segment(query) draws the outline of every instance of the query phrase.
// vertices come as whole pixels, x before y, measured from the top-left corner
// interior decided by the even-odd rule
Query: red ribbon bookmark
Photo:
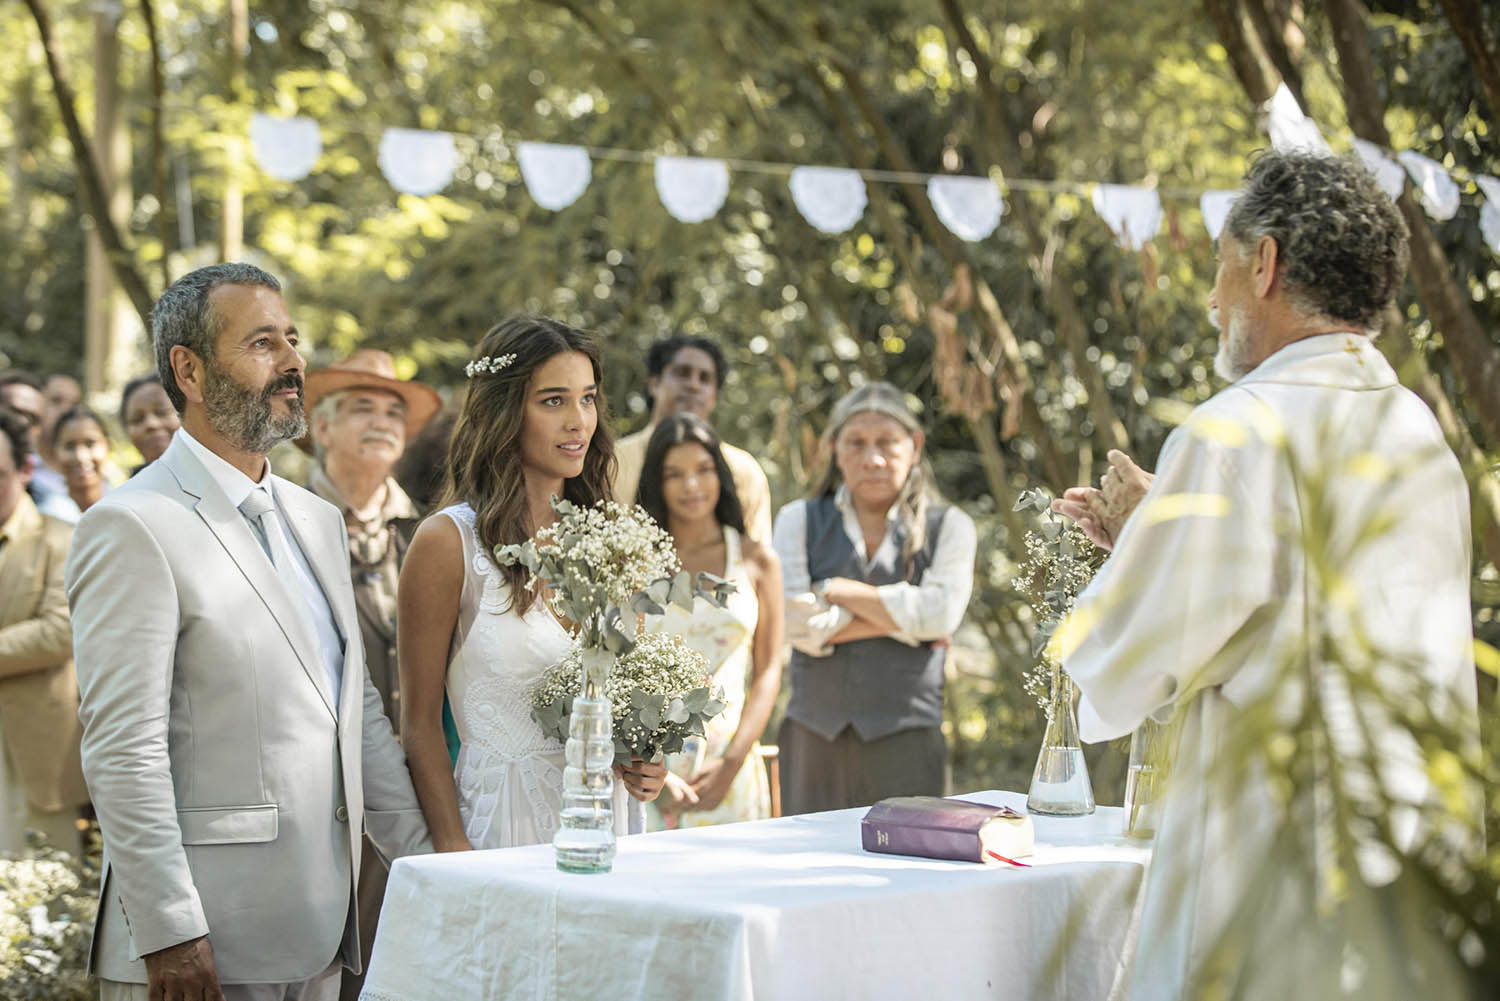
[[[986,854],[993,858],[1013,866],[1020,867],[1031,867],[1030,864],[1021,862],[1001,855],[992,851],[987,851]]]

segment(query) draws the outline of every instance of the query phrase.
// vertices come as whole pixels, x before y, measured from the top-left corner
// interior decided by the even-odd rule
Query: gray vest
[[[942,726],[945,650],[924,642],[915,648],[890,638],[880,637],[837,644],[828,657],[813,657],[794,649],[790,660],[791,694],[785,715],[830,741],[847,726],[852,725],[861,740],[872,741],[906,729]],[[895,556],[879,555],[866,572],[859,554],[843,526],[843,515],[830,494],[806,501],[806,547],[811,581],[843,576],[877,586],[904,581],[919,583],[932,560],[946,507],[934,505],[929,509],[927,543],[915,557],[912,575],[907,578],[898,562],[906,536],[904,527],[894,526]]]

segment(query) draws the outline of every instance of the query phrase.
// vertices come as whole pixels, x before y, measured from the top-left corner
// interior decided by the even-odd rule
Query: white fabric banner
[[[1482,237],[1493,252],[1500,255],[1500,179],[1491,176],[1479,175],[1474,178],[1485,199],[1480,209],[1480,228]]]
[[[1351,141],[1354,149],[1365,166],[1375,177],[1380,187],[1394,200],[1399,197],[1405,186],[1405,172],[1401,166],[1385,154],[1382,148],[1373,143],[1355,136]]]
[[[842,233],[859,221],[867,205],[867,190],[862,176],[854,169],[814,166],[800,166],[792,170],[789,179],[789,187],[794,201],[799,211],[809,223],[822,232],[831,234]]]
[[[662,203],[673,217],[683,222],[696,223],[712,217],[722,206],[729,190],[730,176],[726,163],[717,159],[692,157],[663,156],[656,159],[654,167],[655,184]]]
[[[976,242],[989,236],[996,228],[1005,210],[1003,199],[997,186],[987,178],[968,176],[941,175],[930,177],[927,187],[928,197],[936,213],[946,228],[965,241]]]
[[[320,126],[314,119],[304,117],[282,118],[256,112],[252,117],[249,132],[254,155],[262,170],[274,178],[287,182],[299,180],[311,172],[322,152]]]
[[[412,195],[425,196],[439,192],[450,183],[458,158],[457,149],[452,135],[446,132],[395,128],[387,128],[383,133],[379,149],[379,165],[386,178],[396,190]]]
[[[1203,193],[1200,199],[1200,207],[1206,228],[1213,240],[1217,241],[1231,207],[1241,193],[1236,190],[1211,190]]]
[[[1270,101],[1268,121],[1268,130],[1273,148],[1282,152],[1297,151],[1316,154],[1331,155],[1332,151],[1322,136],[1315,122],[1306,116],[1286,84],[1282,82]]]
[[[1406,169],[1420,192],[1422,205],[1427,214],[1436,221],[1447,221],[1456,215],[1460,202],[1460,194],[1458,186],[1440,163],[1414,151],[1406,150],[1397,154],[1397,158]]]
[[[574,203],[588,187],[591,179],[591,160],[586,150],[579,146],[534,142],[520,142],[517,157],[524,181],[533,199],[541,206],[552,211],[558,211]]]
[[[1163,210],[1159,195],[1155,189],[1128,185],[1098,184],[1092,192],[1092,202],[1095,210],[1114,233],[1120,244],[1131,250],[1138,250],[1159,232],[1163,219]]]

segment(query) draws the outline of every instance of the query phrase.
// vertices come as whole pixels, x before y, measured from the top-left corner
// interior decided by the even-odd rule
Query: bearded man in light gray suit
[[[170,285],[152,313],[157,369],[183,423],[163,456],[92,507],[77,528],[66,571],[81,697],[83,768],[101,825],[105,865],[90,966],[101,980],[103,1001],[200,999],[311,1001],[337,997],[342,967],[360,968],[354,884],[361,861],[361,828],[391,857],[432,848],[402,753],[364,666],[343,518],[333,506],[271,473],[266,452],[305,431],[298,335],[275,278],[247,264],[223,264],[196,270]]]

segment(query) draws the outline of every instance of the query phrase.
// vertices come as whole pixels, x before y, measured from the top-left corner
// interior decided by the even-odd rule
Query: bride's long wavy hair
[[[455,427],[447,460],[444,506],[465,501],[475,510],[478,542],[491,555],[497,546],[524,543],[538,528],[531,523],[521,453],[527,400],[535,371],[552,357],[565,352],[580,352],[589,359],[595,380],[598,422],[586,453],[581,474],[564,481],[564,498],[583,507],[611,497],[616,468],[613,436],[608,422],[599,349],[589,334],[545,317],[519,316],[502,321],[485,334],[474,351],[475,359],[495,359],[514,354],[514,360],[498,371],[479,371],[470,378],[469,390]],[[499,565],[510,587],[514,611],[525,616],[538,596],[527,584],[528,574],[524,567]]]

